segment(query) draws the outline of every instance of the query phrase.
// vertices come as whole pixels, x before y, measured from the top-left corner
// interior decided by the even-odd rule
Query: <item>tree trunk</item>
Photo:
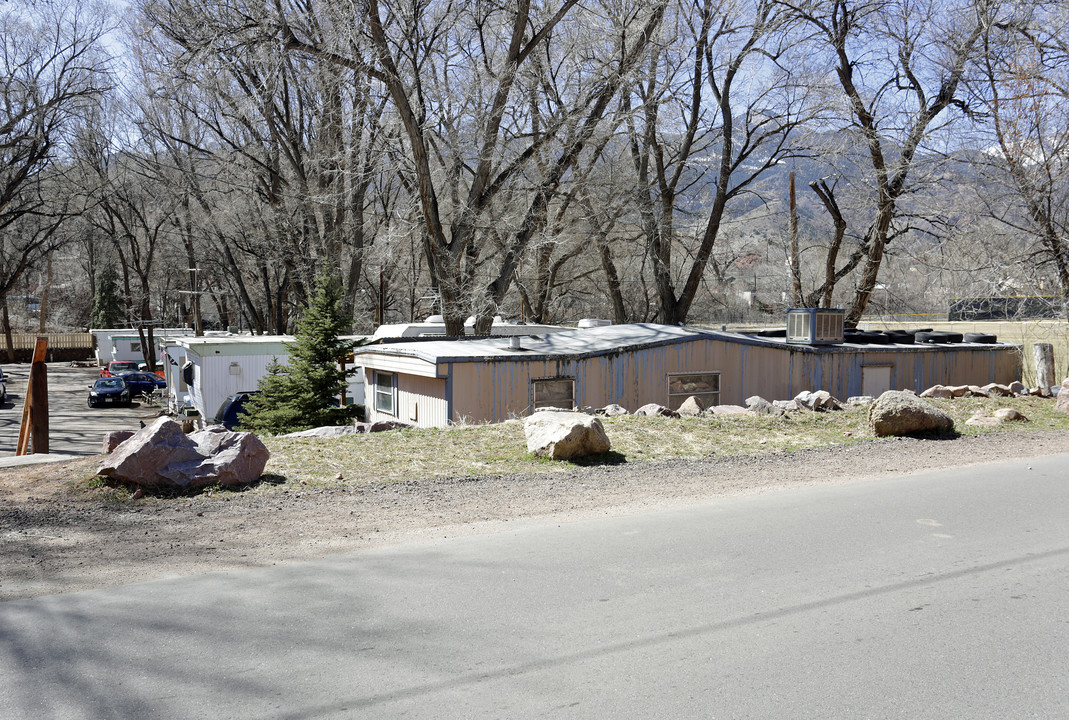
[[[52,256],[53,254],[50,250],[46,255],[46,277],[42,295],[40,299],[39,316],[39,332],[43,334],[46,330],[51,287],[53,282],[53,269]]]
[[[1050,388],[1057,384],[1055,373],[1055,369],[1053,345],[1045,343],[1037,343],[1032,346],[1036,370],[1037,385],[1042,396],[1049,397],[1051,393]]]
[[[2,320],[3,328],[6,344],[6,350],[7,358],[9,363],[15,363],[15,353],[13,345],[13,335],[10,320],[7,296],[5,294],[2,299]]]
[[[792,284],[792,304],[796,307],[800,307],[803,303],[798,235],[798,223],[795,184],[795,171],[790,171],[789,176],[789,207],[790,265]]]

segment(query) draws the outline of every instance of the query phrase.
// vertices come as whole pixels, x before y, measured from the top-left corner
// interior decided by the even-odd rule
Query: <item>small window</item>
[[[720,373],[704,373],[702,374],[669,374],[668,379],[668,393],[669,407],[676,408],[691,396],[696,396],[706,408],[720,404]]]
[[[142,347],[141,342],[131,342],[130,349],[132,353],[142,353]]]
[[[570,378],[550,378],[550,379],[531,380],[532,396],[532,408],[537,409],[551,407],[569,409],[574,408],[574,380]]]
[[[375,407],[376,411],[396,416],[395,401],[394,374],[375,371]]]

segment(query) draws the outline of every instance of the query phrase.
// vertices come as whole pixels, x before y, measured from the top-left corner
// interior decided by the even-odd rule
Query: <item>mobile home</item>
[[[202,425],[209,423],[227,396],[237,392],[255,390],[273,360],[285,364],[289,355],[287,344],[294,342],[293,336],[227,336],[184,337],[176,338],[166,347],[169,406],[173,412],[189,412],[200,417]],[[360,404],[364,402],[363,374],[357,373],[350,377],[345,402]]]
[[[615,402],[632,411],[650,402],[675,408],[691,395],[698,395],[707,404],[742,404],[747,396],[760,395],[769,399],[789,399],[804,390],[825,390],[840,398],[906,388],[920,391],[934,384],[965,384],[1008,383],[1020,377],[1021,361],[1019,347],[997,344],[919,345],[845,343],[815,346],[788,344],[785,339],[652,324],[634,324],[583,329],[572,333],[469,340],[433,340],[358,347],[355,361],[364,368],[369,420],[397,420],[421,427],[440,427],[459,422],[495,422],[527,414],[540,407],[601,407]]]

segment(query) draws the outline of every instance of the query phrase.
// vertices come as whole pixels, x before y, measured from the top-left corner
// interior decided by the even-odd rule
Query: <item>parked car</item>
[[[222,425],[229,430],[235,430],[240,423],[240,417],[246,413],[245,406],[249,399],[258,393],[258,391],[243,391],[228,396],[221,405],[214,418],[214,422]]]
[[[106,366],[101,369],[100,376],[103,378],[117,376],[123,373],[130,372],[134,372],[138,371],[138,363],[134,361],[110,361]]]
[[[93,385],[89,386],[89,392],[87,403],[90,408],[98,407],[104,405],[131,405],[131,393],[122,377],[108,377],[98,379]]]
[[[156,390],[166,388],[166,382],[161,378],[153,373],[141,372],[126,372],[119,375],[125,381],[133,396],[140,395],[149,395]]]

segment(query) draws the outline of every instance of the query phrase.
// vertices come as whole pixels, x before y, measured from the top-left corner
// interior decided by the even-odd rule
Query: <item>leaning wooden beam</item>
[[[49,434],[46,354],[48,341],[47,336],[39,336],[36,340],[24,402],[24,406],[16,451],[16,455],[25,455],[29,451],[31,436],[33,441],[33,453],[47,453],[49,449]]]

